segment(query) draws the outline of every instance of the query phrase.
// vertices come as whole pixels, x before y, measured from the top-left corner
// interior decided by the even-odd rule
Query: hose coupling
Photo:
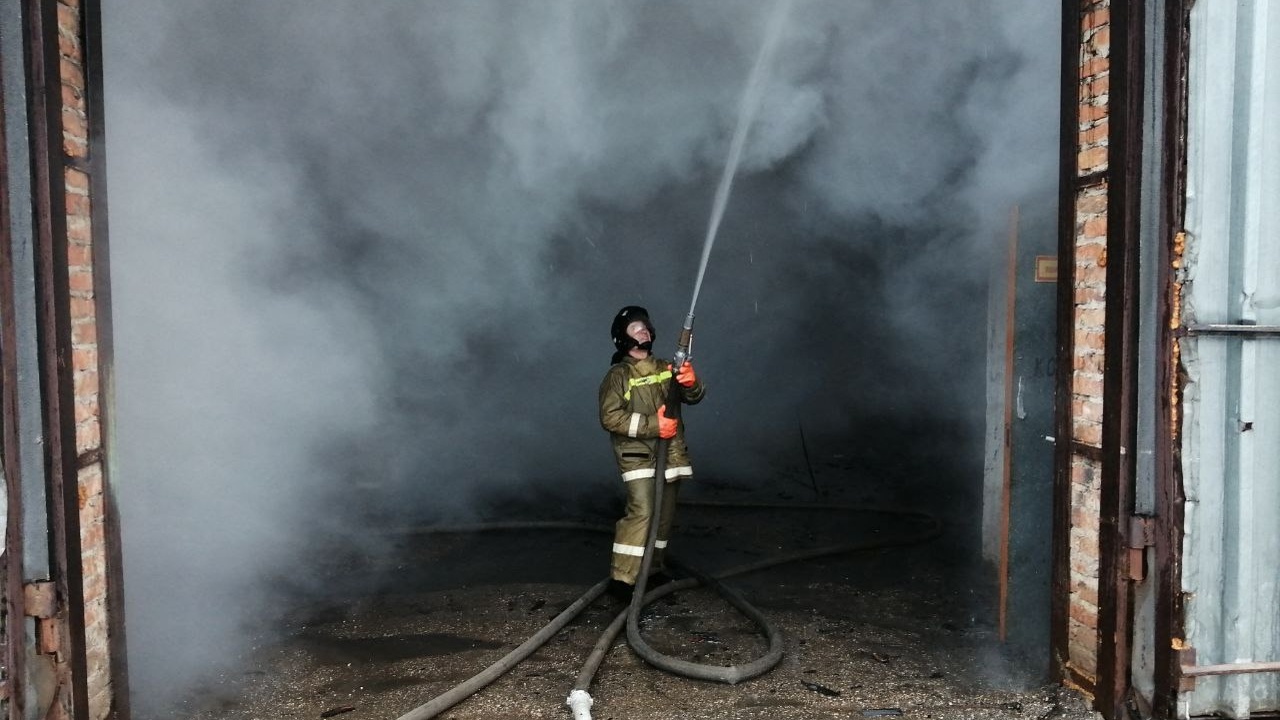
[[[593,700],[587,691],[579,689],[575,689],[570,693],[566,702],[572,712],[574,720],[591,720],[591,716],[590,709],[593,704]]]

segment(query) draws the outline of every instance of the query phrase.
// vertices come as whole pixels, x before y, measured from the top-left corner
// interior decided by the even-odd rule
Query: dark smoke
[[[617,481],[592,404],[611,351],[606,329],[617,307],[638,302],[654,313],[660,354],[668,354],[689,299],[715,185],[769,8],[767,3],[615,0],[364,2],[123,0],[106,8],[108,128],[118,349],[121,460],[133,678],[139,698],[156,706],[245,647],[269,577],[297,574],[298,548],[325,541],[374,542],[351,529],[394,510],[404,522],[481,513],[493,499],[535,490],[571,497],[615,492]],[[1055,180],[1057,30],[1054,7],[1006,0],[939,3],[928,0],[801,0],[794,9],[747,148],[700,301],[694,355],[714,395],[689,418],[698,474],[747,484],[767,481],[768,459],[797,426],[837,437],[876,417],[925,418],[966,428],[980,446],[986,265],[1012,205],[1050,191]]]

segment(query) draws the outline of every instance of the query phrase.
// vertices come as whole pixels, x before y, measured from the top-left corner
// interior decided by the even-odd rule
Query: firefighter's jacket
[[[601,384],[599,392],[600,422],[610,434],[616,460],[624,481],[653,477],[656,463],[655,448],[659,438],[658,407],[667,403],[669,417],[671,408],[666,398],[671,385],[672,374],[669,361],[651,356],[642,360],[626,356],[610,368]],[[682,418],[675,436],[669,440],[665,476],[668,481],[693,475],[685,441],[684,423]],[[692,405],[701,401],[706,391],[699,379],[693,386],[686,388],[678,385],[684,404]]]

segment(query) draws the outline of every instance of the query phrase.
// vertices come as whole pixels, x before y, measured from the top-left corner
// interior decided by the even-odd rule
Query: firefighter
[[[610,434],[617,464],[626,488],[625,514],[616,524],[611,560],[610,594],[628,599],[639,574],[650,522],[654,515],[652,499],[656,460],[655,449],[660,438],[668,440],[663,500],[649,586],[653,587],[669,579],[662,572],[662,560],[670,532],[680,481],[693,475],[685,442],[683,424],[666,415],[673,371],[680,391],[679,402],[691,405],[701,401],[706,391],[688,360],[677,369],[652,354],[654,331],[646,309],[636,306],[626,306],[618,313],[612,323],[611,334],[616,350],[610,367],[599,388],[600,423]]]

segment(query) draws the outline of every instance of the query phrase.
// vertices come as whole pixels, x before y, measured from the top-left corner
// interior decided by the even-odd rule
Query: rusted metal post
[[[6,477],[18,486],[15,532],[9,533],[9,618],[23,618],[21,643],[11,636],[16,627],[10,624],[11,717],[42,718],[53,703],[63,703],[72,718],[87,718],[87,698],[83,595],[75,456],[75,437],[65,213],[58,3],[35,0],[0,0],[0,39],[4,100],[6,226],[1,273],[5,283],[0,303],[4,326],[0,344],[3,355]],[[51,583],[59,602],[55,612],[35,617],[22,599],[31,584]]]
[[[1062,4],[1061,53],[1062,92],[1060,99],[1060,125],[1057,321],[1057,352],[1054,495],[1052,538],[1050,609],[1050,668],[1057,679],[1077,681],[1069,676],[1069,651],[1068,618],[1071,588],[1070,577],[1071,477],[1073,428],[1071,395],[1074,346],[1073,319],[1075,280],[1075,212],[1077,185],[1078,108],[1080,100],[1079,61],[1081,34],[1081,0],[1065,0]]]
[[[39,380],[36,323],[36,296],[33,201],[28,115],[28,81],[26,71],[26,5],[20,0],[0,0],[0,82],[3,86],[4,162],[4,243],[0,250],[0,318],[3,322],[0,351],[3,367],[4,463],[8,484],[9,520],[6,535],[7,572],[6,585],[7,614],[6,645],[10,720],[25,718],[38,711],[35,703],[28,703],[31,669],[27,660],[35,654],[35,624],[24,611],[24,581],[30,571],[47,578],[50,573],[45,506],[44,457],[40,447],[42,390]]]
[[[1162,212],[1159,273],[1161,327],[1157,385],[1160,400],[1155,449],[1156,492],[1155,497],[1154,568],[1156,587],[1153,710],[1161,717],[1173,717],[1175,697],[1181,680],[1179,672],[1180,660],[1169,639],[1185,637],[1181,563],[1185,492],[1181,481],[1179,443],[1181,415],[1179,404],[1182,393],[1177,332],[1181,325],[1180,292],[1174,270],[1184,246],[1180,239],[1184,220],[1187,174],[1185,138],[1186,130],[1189,0],[1171,0],[1164,4],[1164,75],[1161,192]]]
[[[1100,524],[1098,708],[1108,718],[1123,717],[1130,684],[1134,592],[1129,579],[1129,519],[1134,512],[1137,403],[1139,252],[1141,213],[1145,39],[1145,3],[1138,0],[1111,5],[1112,34],[1109,159],[1108,164],[1107,287],[1104,386],[1102,515]]]
[[[80,44],[82,49],[89,139],[88,173],[93,251],[92,266],[98,349],[98,372],[100,381],[99,410],[102,456],[102,490],[107,571],[106,585],[112,695],[111,716],[114,720],[128,720],[131,716],[130,690],[128,675],[123,558],[119,510],[114,489],[115,430],[114,425],[115,394],[114,343],[108,212],[108,195],[102,28],[102,0],[81,0],[82,15]]]

